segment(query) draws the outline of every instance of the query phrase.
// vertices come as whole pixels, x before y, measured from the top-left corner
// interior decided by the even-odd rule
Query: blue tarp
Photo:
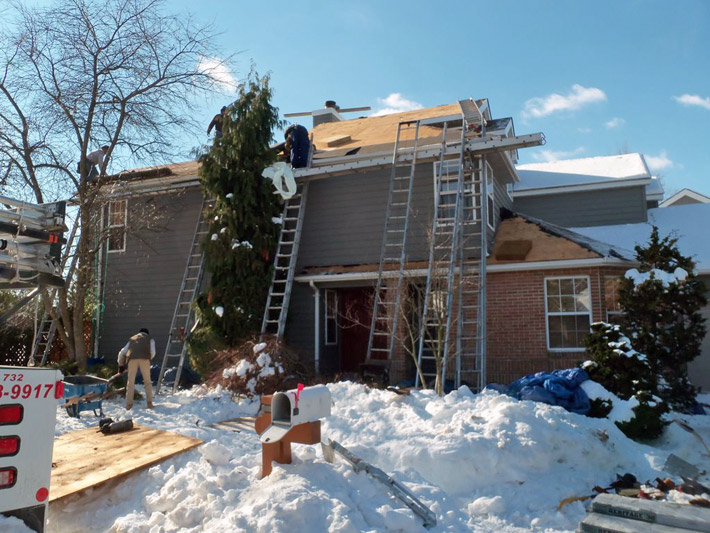
[[[530,400],[563,407],[569,411],[580,414],[586,414],[590,409],[590,402],[588,396],[579,385],[590,378],[583,369],[575,368],[573,369],[557,370],[550,372],[540,372],[526,376],[508,385],[491,384],[486,387],[516,398],[520,400]]]

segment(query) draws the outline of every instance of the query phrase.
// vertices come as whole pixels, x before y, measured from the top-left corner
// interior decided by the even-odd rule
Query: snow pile
[[[661,470],[670,452],[696,464],[706,464],[699,441],[673,423],[653,448],[627,439],[611,420],[589,418],[543,404],[516,400],[489,390],[474,396],[465,386],[441,399],[429,391],[414,391],[407,397],[350,383],[328,384],[334,402],[331,416],[323,422],[322,435],[340,442],[361,458],[392,474],[438,515],[435,531],[572,532],[584,515],[584,503],[573,503],[557,511],[561,499],[591,493],[594,485],[607,486],[619,473],[632,472],[641,482],[670,475]],[[222,388],[212,390],[198,389],[156,398],[156,410],[134,412],[135,422],[202,439],[207,443],[105,488],[52,505],[48,532],[193,532],[256,531],[273,532],[310,531],[423,531],[420,520],[378,482],[355,472],[341,460],[327,464],[318,446],[293,445],[293,464],[275,466],[271,475],[260,480],[260,444],[255,434],[223,431],[207,427],[212,422],[254,413],[258,406],[256,401],[231,402]],[[93,418],[70,419],[59,409],[57,433],[97,424]],[[686,416],[685,421],[710,440],[710,417]],[[107,417],[124,412],[118,402],[103,402]],[[584,383],[590,394],[605,392]]]
[[[634,286],[637,287],[649,281],[660,281],[664,287],[668,287],[671,283],[678,283],[686,280],[688,274],[687,271],[680,267],[677,267],[672,273],[659,269],[653,269],[649,271],[641,273],[636,268],[628,270],[625,274],[625,278],[632,280],[634,282]]]

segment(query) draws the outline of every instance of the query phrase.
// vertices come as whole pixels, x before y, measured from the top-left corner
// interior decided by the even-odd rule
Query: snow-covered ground
[[[652,447],[630,441],[609,420],[591,419],[554,407],[526,401],[521,402],[489,390],[475,396],[465,387],[440,399],[427,390],[403,396],[350,383],[328,384],[333,400],[332,414],[323,424],[323,437],[337,440],[360,457],[394,475],[436,513],[438,522],[434,531],[539,532],[573,531],[585,513],[584,503],[571,503],[558,512],[557,506],[563,498],[591,494],[594,485],[607,486],[620,474],[633,473],[641,482],[667,476],[662,467],[671,452],[707,471],[710,460],[699,440],[673,423]],[[379,483],[336,459],[335,465],[325,462],[319,446],[293,445],[293,464],[275,466],[271,475],[260,480],[260,442],[255,434],[229,432],[206,427],[214,422],[257,413],[257,402],[234,403],[224,391],[196,389],[156,397],[156,409],[148,412],[137,401],[132,414],[135,422],[205,440],[205,444],[121,481],[50,506],[48,532],[228,532],[239,531],[292,532],[425,531],[418,518]],[[70,418],[58,408],[56,434],[97,425],[97,419],[83,412],[81,419]],[[671,416],[685,420],[710,443],[710,416]],[[103,402],[106,415],[118,419],[127,415],[119,400]],[[0,518],[0,531],[29,532],[15,519]],[[709,482],[706,474],[699,481]]]

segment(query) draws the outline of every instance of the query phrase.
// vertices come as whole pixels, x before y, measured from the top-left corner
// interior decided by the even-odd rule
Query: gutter
[[[523,263],[487,264],[486,273],[519,271],[580,268],[611,266],[622,266],[631,267],[636,265],[636,261],[606,257],[600,258],[553,261],[543,261]],[[334,274],[323,274],[299,275],[294,277],[295,282],[310,283],[312,288],[314,283],[354,281],[363,281],[376,280],[379,272],[375,271]],[[429,269],[419,269],[405,270],[405,277],[426,277]],[[399,270],[383,272],[383,278],[393,278],[399,276]]]
[[[315,339],[314,346],[314,356],[315,372],[317,376],[319,374],[320,350],[320,293],[319,289],[315,284],[315,280],[310,280],[309,283],[314,292],[315,306],[315,322],[314,335]]]

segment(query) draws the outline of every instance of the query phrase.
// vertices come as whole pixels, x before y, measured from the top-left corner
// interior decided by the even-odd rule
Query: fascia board
[[[578,192],[622,188],[639,185],[649,185],[652,179],[648,178],[616,179],[612,181],[596,182],[583,184],[554,186],[520,190],[516,191],[510,191],[513,198],[537,196]]]

